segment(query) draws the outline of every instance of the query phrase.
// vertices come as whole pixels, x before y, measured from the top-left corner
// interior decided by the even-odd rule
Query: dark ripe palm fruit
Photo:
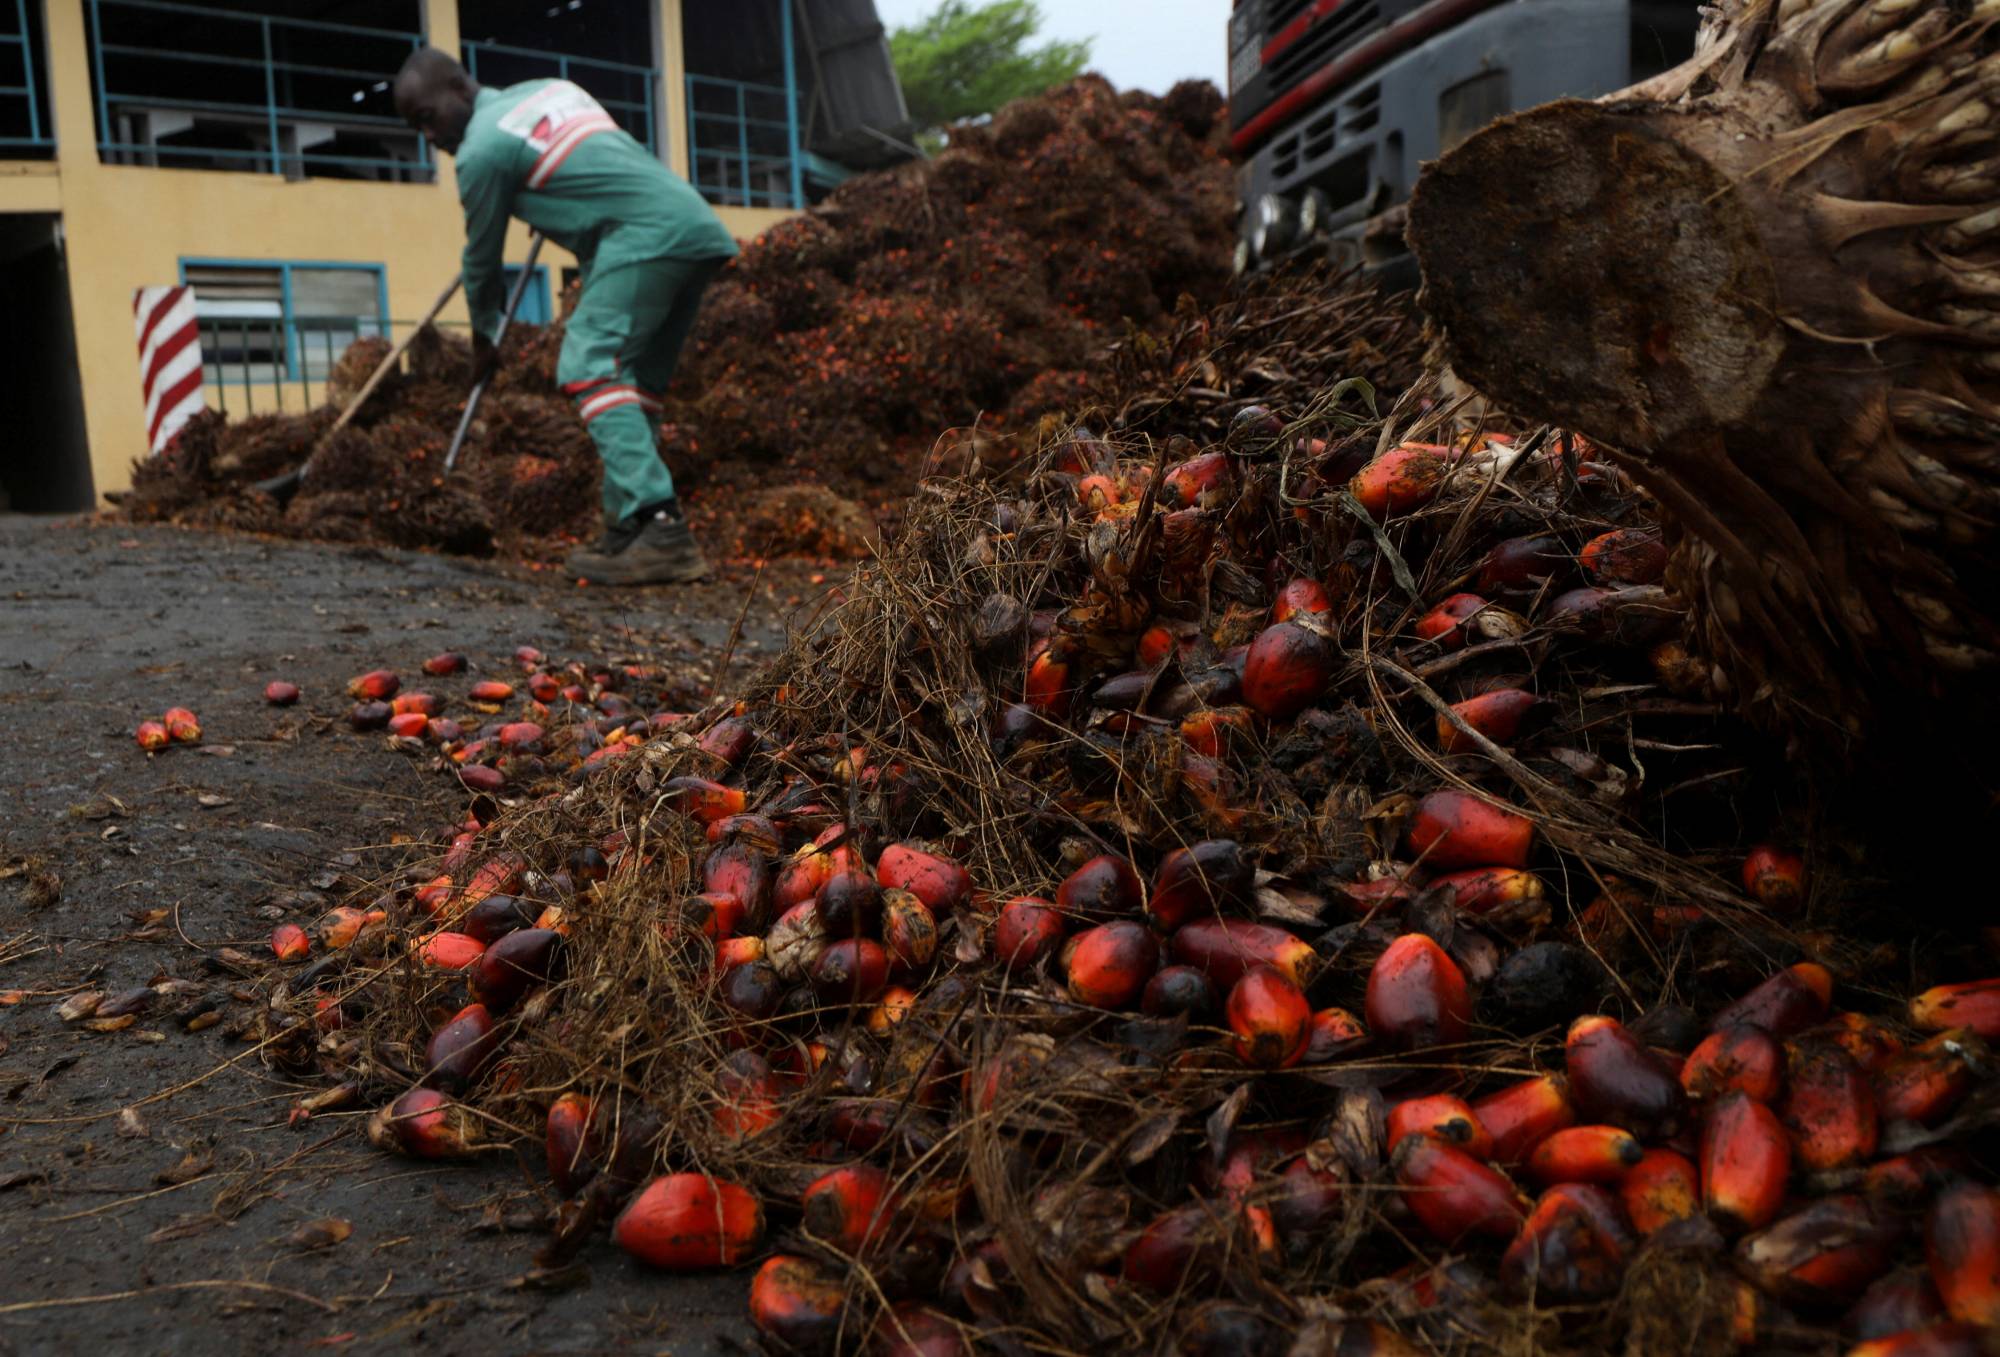
[[[467,764],[456,768],[455,773],[462,785],[472,792],[496,795],[506,787],[507,775],[499,768],[476,764]]]
[[[873,1000],[887,984],[889,965],[886,951],[879,943],[866,939],[848,938],[829,943],[813,964],[811,977],[815,990],[823,1001],[830,1004],[864,1004]]]
[[[1032,897],[1017,897],[1003,906],[995,920],[991,941],[995,958],[1008,971],[1027,971],[1061,947],[1065,934],[1063,915],[1053,903]]]
[[[1833,981],[1830,971],[1818,964],[1805,961],[1775,973],[1739,999],[1722,1009],[1713,1020],[1711,1031],[1743,1022],[1758,1027],[1781,1039],[1821,1022],[1829,1012]]]
[[[1734,1256],[1739,1271],[1767,1293],[1789,1304],[1821,1310],[1842,1307],[1888,1269],[1901,1227],[1859,1195],[1837,1195],[1820,1199],[1739,1242]]]
[[[808,1234],[850,1256],[858,1256],[867,1245],[881,1236],[890,1226],[889,1177],[879,1169],[864,1163],[836,1169],[819,1177],[805,1189],[801,1201],[803,1226]]]
[[[1289,1347],[1289,1337],[1269,1316],[1251,1307],[1226,1301],[1208,1301],[1183,1320],[1177,1321],[1177,1357],[1277,1357]]]
[[[900,1302],[880,1316],[870,1337],[869,1352],[884,1357],[968,1357],[971,1351],[956,1322],[942,1314],[912,1302]]]
[[[1467,1037],[1473,1008],[1463,974],[1449,956],[1428,935],[1413,933],[1396,938],[1377,960],[1367,980],[1364,1012],[1369,1031],[1392,1047],[1407,1049],[1456,1044]]]
[[[1524,1161],[1541,1139],[1576,1122],[1576,1112],[1570,1098],[1568,1082],[1562,1074],[1537,1075],[1507,1086],[1470,1104],[1473,1112],[1492,1139],[1492,1159],[1499,1164],[1515,1164]]]
[[[1617,1184],[1642,1158],[1645,1152],[1638,1139],[1622,1128],[1600,1125],[1567,1127],[1546,1137],[1529,1155],[1526,1165],[1529,1176],[1540,1185],[1550,1186],[1567,1183]]]
[[[476,1078],[496,1047],[497,1041],[492,1018],[486,1006],[475,1002],[461,1009],[435,1031],[427,1043],[425,1084],[456,1094],[464,1091]]]
[[[1630,1024],[1627,1030],[1643,1044],[1664,1055],[1680,1056],[1690,1052],[1699,1044],[1705,1034],[1699,1018],[1693,1011],[1684,1005],[1669,1002],[1656,1005],[1643,1013]],[[1678,1065],[1675,1071],[1678,1078]]]
[[[1207,976],[1197,968],[1186,965],[1172,965],[1159,970],[1147,983],[1141,999],[1141,1011],[1149,1016],[1160,1017],[1185,1016],[1197,1023],[1212,1018],[1216,1008],[1216,990]]]
[[[822,887],[817,898],[818,914],[829,936],[835,939],[869,937],[878,931],[881,911],[881,888],[871,876],[858,869],[852,868],[832,874]]]
[[[1567,1182],[1544,1192],[1501,1259],[1499,1278],[1508,1294],[1561,1303],[1602,1299],[1615,1293],[1622,1281],[1631,1240],[1616,1203],[1600,1186]]]
[[[1149,695],[1154,683],[1154,674],[1144,671],[1132,671],[1112,677],[1100,685],[1091,693],[1090,706],[1106,711],[1127,712],[1136,710]]]
[[[1458,721],[1493,743],[1505,747],[1513,742],[1541,705],[1540,699],[1526,690],[1509,687],[1493,690],[1451,705],[1451,711],[1458,718],[1457,722],[1441,714],[1435,720],[1440,751],[1453,754],[1477,752],[1481,746],[1459,728]]]
[[[1145,906],[1161,927],[1171,931],[1197,918],[1221,913],[1225,906],[1245,901],[1254,887],[1254,866],[1235,840],[1214,839],[1172,850],[1162,860]]]
[[[1471,1236],[1511,1239],[1527,1214],[1520,1193],[1504,1175],[1461,1150],[1430,1137],[1414,1136],[1404,1139],[1392,1153],[1392,1167],[1406,1203],[1420,1224],[1438,1241],[1452,1246]]]
[[[1570,572],[1573,557],[1556,537],[1545,535],[1515,537],[1495,544],[1484,559],[1479,570],[1478,585],[1482,591],[1531,591],[1540,589],[1552,579]]]
[[[1134,1005],[1159,965],[1159,944],[1146,925],[1133,921],[1120,921],[1096,926],[1077,936],[1067,957],[1068,991],[1077,1002],[1096,1008],[1123,1009]]]
[[[594,1129],[595,1103],[585,1095],[572,1091],[561,1095],[551,1105],[547,1117],[545,1147],[551,1180],[563,1196],[573,1195],[597,1173]]]
[[[388,703],[383,701],[369,701],[355,704],[350,710],[348,719],[352,728],[358,731],[372,731],[386,728],[394,713]]]
[[[1796,912],[1803,902],[1805,894],[1805,865],[1798,853],[1773,845],[1766,844],[1755,846],[1745,858],[1742,874],[1745,891],[1763,907],[1775,913],[1788,914]]]
[[[1466,623],[1488,605],[1488,600],[1477,594],[1459,593],[1450,596],[1419,619],[1414,628],[1415,634],[1421,639],[1435,642],[1445,651],[1455,651],[1464,647],[1468,639]]]
[[[1432,868],[1442,871],[1492,866],[1526,867],[1535,834],[1532,820],[1469,793],[1448,789],[1432,792],[1421,800],[1406,832],[1410,850]]]
[[[1905,1207],[1926,1204],[1935,1193],[1972,1172],[1971,1158],[1961,1148],[1945,1145],[1921,1146],[1905,1154],[1882,1160],[1869,1168],[1863,1176],[1862,1190],[1871,1197]]]
[[[1951,1319],[1990,1328],[2000,1324],[2000,1192],[1974,1181],[1960,1181],[1943,1189],[1932,1204],[1924,1225],[1925,1252],[1932,1279]]]
[[[1283,974],[1269,966],[1257,966],[1245,974],[1231,990],[1226,1005],[1226,1019],[1233,1036],[1233,1049],[1241,1061],[1255,1068],[1278,1069],[1296,1063],[1306,1048],[1312,1011],[1303,993]]]
[[[736,839],[718,846],[709,852],[703,863],[703,888],[704,892],[734,896],[743,906],[747,919],[756,925],[768,916],[774,883],[773,863],[771,859],[746,839]]]
[[[1696,1046],[1681,1069],[1681,1084],[1691,1099],[1704,1102],[1738,1090],[1761,1102],[1772,1103],[1781,1087],[1785,1054],[1774,1037],[1760,1027],[1739,1023],[1716,1030]]]
[[[505,935],[533,925],[540,912],[539,908],[530,902],[509,894],[493,894],[480,901],[455,921],[457,930],[489,945]]]
[[[1184,925],[1171,935],[1171,950],[1175,961],[1201,969],[1221,991],[1233,986],[1249,968],[1261,964],[1275,966],[1302,989],[1310,985],[1319,970],[1320,959],[1311,946],[1286,930],[1269,925],[1233,919],[1203,918]]]
[[[1572,1098],[1580,1114],[1590,1120],[1621,1126],[1640,1135],[1669,1135],[1679,1128],[1684,1114],[1684,1093],[1676,1076],[1653,1051],[1641,1044],[1616,1019],[1591,1015],[1573,1022],[1566,1037],[1565,1060]]]
[[[1699,1161],[1703,1208],[1709,1218],[1726,1231],[1742,1232],[1760,1229],[1775,1219],[1783,1201],[1791,1164],[1791,1146],[1781,1122],[1769,1108],[1739,1092],[1725,1095],[1709,1108],[1703,1122]]]
[[[298,702],[302,692],[297,685],[285,681],[275,680],[266,685],[263,695],[266,702],[274,706],[288,706]]]
[[[1076,869],[1057,888],[1055,903],[1068,919],[1094,922],[1137,917],[1144,904],[1144,887],[1138,874],[1129,861],[1122,856],[1107,854],[1092,858]]]
[[[677,1271],[733,1265],[753,1253],[761,1239],[764,1225],[762,1208],[754,1194],[736,1184],[699,1173],[676,1173],[656,1178],[635,1196],[613,1224],[613,1239],[623,1250],[654,1266]]]
[[[385,702],[396,694],[401,682],[393,672],[385,670],[375,670],[350,679],[347,685],[347,694],[358,702]]]
[[[1273,1223],[1281,1238],[1289,1245],[1310,1245],[1337,1220],[1345,1190],[1345,1180],[1335,1169],[1315,1167],[1309,1156],[1301,1155],[1286,1165],[1279,1176],[1279,1185],[1268,1203]]]
[[[1594,1008],[1610,988],[1610,976],[1603,964],[1585,948],[1557,940],[1543,940],[1515,950],[1503,961],[1481,995],[1481,1012],[1517,1031],[1530,1031],[1561,1022],[1577,1012]]]
[[[938,942],[938,928],[935,917],[927,905],[912,892],[892,888],[881,891],[882,914],[880,935],[895,970],[906,975],[921,971],[930,966],[936,954]]]
[[[1886,1121],[1903,1120],[1932,1126],[1950,1114],[1973,1087],[1973,1070],[1967,1058],[1966,1043],[1973,1039],[1968,1029],[1939,1034],[1891,1060],[1871,1076],[1880,1116]]]
[[[1784,1096],[1778,1108],[1781,1121],[1791,1137],[1794,1159],[1809,1171],[1822,1172],[1860,1166],[1873,1158],[1879,1139],[1879,1115],[1871,1083],[1843,1047],[1827,1042],[1807,1042],[1789,1049]]]
[[[1581,565],[1594,583],[1615,586],[1638,586],[1658,583],[1664,575],[1669,555],[1657,532],[1649,529],[1617,529],[1599,535],[1585,544],[1579,556]]]
[[[1984,1041],[2000,1040],[2000,978],[1936,986],[1910,1000],[1909,1013],[1911,1024],[1922,1030],[1937,1032],[1961,1027],[1968,1028]]]
[[[1272,622],[1285,622],[1300,614],[1325,614],[1333,611],[1333,604],[1325,589],[1318,581],[1307,578],[1298,578],[1290,581],[1278,592],[1272,608]]]
[[[1273,624],[1255,638],[1246,657],[1242,680],[1243,700],[1260,714],[1274,721],[1288,720],[1322,698],[1340,661],[1333,639],[1298,620]]]
[[[380,1148],[399,1150],[417,1158],[444,1160],[468,1158],[482,1148],[478,1135],[479,1125],[462,1106],[438,1090],[420,1087],[410,1090],[371,1117],[365,1131],[371,1143]]]
[[[471,991],[495,1013],[504,1013],[532,987],[553,979],[560,961],[562,938],[554,929],[530,928],[508,933],[486,948],[472,966]]]
[[[1842,1320],[1842,1335],[1851,1342],[1884,1338],[1944,1321],[1947,1317],[1941,1300],[1926,1269],[1912,1266],[1891,1271],[1872,1283]]]
[[[461,672],[465,669],[467,661],[463,653],[447,652],[435,656],[425,661],[421,667],[424,674],[431,676],[447,676]]]
[[[570,871],[579,881],[604,881],[609,875],[609,864],[602,850],[592,845],[586,845],[573,851],[568,861]]]
[[[880,886],[908,890],[915,894],[939,917],[966,905],[970,899],[972,882],[964,869],[948,859],[900,843],[888,845],[877,860],[876,880]]]
[[[1678,1221],[1697,1217],[1702,1209],[1699,1171],[1693,1161],[1671,1149],[1648,1149],[1620,1182],[1620,1195],[1628,1220],[1641,1235],[1650,1235]]]
[[[698,742],[700,748],[725,767],[732,767],[741,761],[756,744],[756,731],[746,722],[736,717],[728,717],[712,725],[701,736]]]
[[[1301,1062],[1311,1065],[1324,1065],[1341,1058],[1367,1041],[1367,1032],[1362,1023],[1346,1010],[1335,1007],[1316,1010],[1309,1026],[1307,1046]]]
[[[1483,1160],[1491,1158],[1493,1141],[1473,1110],[1463,1099],[1451,1094],[1435,1094],[1401,1100],[1387,1109],[1387,1144],[1391,1149],[1409,1134],[1427,1134]]]
[[[1947,1321],[1862,1342],[1849,1349],[1844,1357],[1992,1357],[1994,1346],[1992,1331],[1977,1325]]]
[[[767,1021],[776,1015],[786,995],[786,984],[767,962],[754,961],[733,966],[724,972],[719,987],[719,996],[725,1005],[748,1021]]]

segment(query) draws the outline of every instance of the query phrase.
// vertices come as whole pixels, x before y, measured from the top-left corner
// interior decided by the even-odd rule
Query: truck
[[[1693,0],[1234,0],[1229,22],[1230,144],[1238,163],[1239,229],[1235,260],[1239,275],[1309,254],[1358,267],[1389,288],[1415,286],[1417,269],[1401,237],[1401,212],[1423,166],[1499,116],[1555,99],[1604,95],[1669,69],[1692,55],[1700,8]]]

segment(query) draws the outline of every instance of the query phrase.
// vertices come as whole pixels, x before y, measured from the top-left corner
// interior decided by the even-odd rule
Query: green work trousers
[[[702,292],[721,267],[722,259],[664,259],[620,264],[588,273],[576,309],[568,320],[556,372],[564,393],[574,398],[603,464],[602,496],[607,522],[617,523],[675,496],[673,479],[659,452],[656,429],[662,398],[698,312]]]

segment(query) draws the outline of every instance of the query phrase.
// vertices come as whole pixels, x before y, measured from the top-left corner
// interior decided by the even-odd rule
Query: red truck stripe
[[[1292,45],[1322,18],[1340,8],[1347,0],[1317,0],[1309,8],[1299,14],[1261,49],[1260,61],[1267,66],[1282,52]]]

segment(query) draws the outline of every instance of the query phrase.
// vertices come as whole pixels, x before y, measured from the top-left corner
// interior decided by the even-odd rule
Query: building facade
[[[134,291],[145,286],[190,285],[199,317],[204,401],[235,416],[319,404],[327,372],[356,337],[394,333],[424,314],[457,269],[463,234],[449,157],[437,158],[393,116],[388,84],[407,53],[424,44],[457,54],[483,84],[562,75],[589,89],[625,127],[709,197],[734,235],[747,239],[803,206],[847,171],[808,148],[834,132],[821,70],[855,41],[886,71],[886,52],[871,2],[820,11],[812,0],[608,0],[307,0],[253,5],[232,0],[0,0],[0,66],[0,278],[10,307],[7,348],[17,427],[0,438],[0,508],[80,508],[129,484],[131,462],[148,451],[134,324]],[[547,319],[571,259],[549,246],[523,300],[524,318]],[[860,131],[894,146],[900,93]],[[821,23],[846,22],[838,42],[810,32],[816,10]],[[515,222],[507,257],[526,257],[527,231]],[[445,322],[464,324],[463,304],[454,301]]]

